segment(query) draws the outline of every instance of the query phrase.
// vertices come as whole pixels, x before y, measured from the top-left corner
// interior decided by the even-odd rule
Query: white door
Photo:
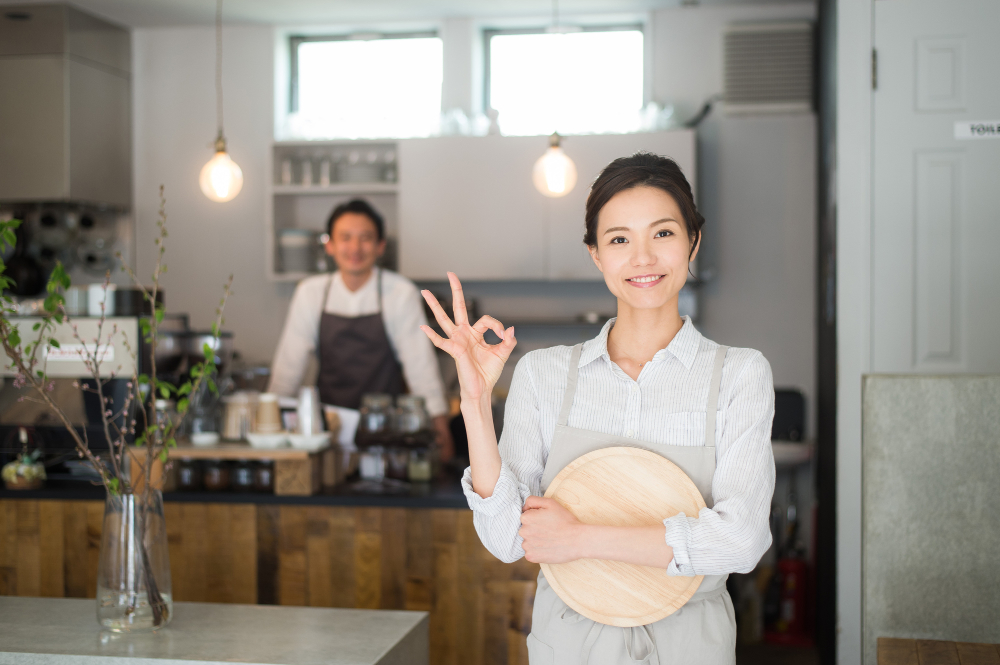
[[[1000,3],[996,0],[880,0],[874,3],[877,84],[874,92],[872,262],[872,368],[874,372],[987,373],[1000,371],[1000,137],[994,132],[991,138],[956,138],[972,120],[1000,126]],[[987,129],[979,129],[980,136],[991,136]]]

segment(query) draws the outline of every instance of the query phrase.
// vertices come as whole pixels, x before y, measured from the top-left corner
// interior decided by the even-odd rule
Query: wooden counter
[[[514,564],[502,564],[484,549],[473,527],[471,510],[461,509],[238,503],[166,502],[165,507],[175,601],[247,603],[325,607],[422,610],[430,613],[430,662],[445,665],[527,663],[525,638],[529,630],[538,566],[522,560]],[[0,498],[0,595],[94,598],[103,506],[100,500],[22,499]]]
[[[877,638],[877,653],[878,665],[1000,665],[1000,644],[967,643],[947,641],[887,638]]]

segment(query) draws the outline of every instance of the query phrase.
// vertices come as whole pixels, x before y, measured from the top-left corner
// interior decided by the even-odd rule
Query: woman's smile
[[[666,275],[660,274],[648,274],[625,279],[627,282],[634,287],[639,288],[649,288],[655,286],[661,282]]]

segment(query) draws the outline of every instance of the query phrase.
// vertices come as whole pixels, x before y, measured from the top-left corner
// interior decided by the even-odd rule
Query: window
[[[299,138],[393,138],[427,136],[436,131],[440,118],[443,63],[442,56],[442,40],[433,33],[411,33],[403,35],[373,35],[330,37],[290,37],[291,75],[289,134]]]
[[[640,25],[616,28],[585,29],[577,32],[551,33],[543,31],[486,31],[486,105],[499,113],[498,120],[502,133],[508,135],[551,134],[554,130],[565,134],[626,132],[639,130],[643,96],[643,35]]]

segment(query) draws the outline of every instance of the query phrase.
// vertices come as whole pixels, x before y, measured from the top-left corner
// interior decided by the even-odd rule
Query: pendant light
[[[205,164],[201,171],[199,181],[202,192],[211,200],[219,202],[227,202],[236,197],[242,188],[243,182],[242,170],[230,157],[227,152],[223,128],[222,65],[222,0],[217,0],[216,25],[216,83],[218,134],[214,144],[215,156]]]
[[[550,136],[549,143],[550,147],[535,163],[533,171],[533,181],[536,188],[543,195],[554,198],[565,196],[574,188],[577,180],[577,172],[574,162],[565,154],[560,146],[560,137],[558,133],[554,133]]]
[[[547,197],[556,198],[564,196],[574,189],[577,178],[577,171],[574,163],[564,152],[560,146],[561,137],[555,131],[549,138],[549,148],[535,163],[533,171],[533,181],[537,190]],[[553,16],[552,25],[545,31],[550,34],[566,34],[580,31],[578,27],[561,25],[559,21],[558,0],[553,0]]]

